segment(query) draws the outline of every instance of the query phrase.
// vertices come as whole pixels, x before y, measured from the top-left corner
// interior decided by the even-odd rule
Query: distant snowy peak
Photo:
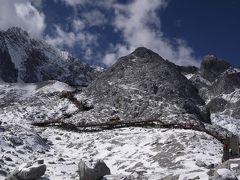
[[[61,51],[49,45],[45,42],[38,39],[34,39],[29,36],[27,32],[17,27],[13,27],[5,31],[0,31],[0,77],[3,81],[8,82],[22,82],[31,83],[49,80],[56,80],[64,82],[73,85],[87,86],[95,77],[97,72],[98,71],[86,64],[84,64],[77,59],[73,57],[67,52]]]

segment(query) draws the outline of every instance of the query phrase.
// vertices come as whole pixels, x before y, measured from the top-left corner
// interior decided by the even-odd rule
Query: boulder
[[[45,174],[46,170],[46,165],[42,163],[44,162],[42,161],[33,161],[35,162],[31,162],[23,164],[15,169],[7,178],[6,180],[33,180],[37,179],[41,177]]]
[[[98,180],[106,175],[110,175],[110,170],[107,166],[104,161],[100,160],[98,160],[93,168],[89,168],[85,163],[84,161],[80,160],[80,161],[78,165],[79,180]]]
[[[211,180],[235,180],[239,179],[237,178],[240,174],[240,160],[239,158],[237,159],[230,159],[221,164],[216,167],[215,171],[211,170],[211,173],[208,173],[210,177],[211,176]]]
[[[232,171],[228,169],[224,168],[220,169],[216,170],[216,171],[213,178],[211,179],[216,180],[238,180],[238,179]]]

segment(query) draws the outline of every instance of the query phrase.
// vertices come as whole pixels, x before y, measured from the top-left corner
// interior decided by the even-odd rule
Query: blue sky
[[[240,25],[239,21],[240,13],[240,0],[145,0],[40,0],[0,0],[1,5],[0,10],[0,29],[6,29],[12,26],[19,26],[28,31],[32,36],[45,39],[49,43],[58,48],[68,51],[75,56],[88,63],[98,65],[108,66],[114,63],[118,57],[125,55],[133,51],[136,47],[143,46],[147,47],[157,52],[164,58],[181,65],[199,65],[205,54],[214,54],[226,60],[232,64],[240,66],[240,51],[239,47],[240,37]]]

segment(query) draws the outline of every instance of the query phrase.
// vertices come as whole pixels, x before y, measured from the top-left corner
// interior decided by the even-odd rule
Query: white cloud
[[[114,2],[117,2],[117,0],[54,0],[57,1],[61,1],[65,3],[67,5],[71,6],[75,8],[77,6],[84,6],[88,4],[89,6],[89,4],[93,6],[98,7],[111,8]]]
[[[45,28],[45,20],[44,22],[45,17],[43,13],[39,11],[36,7],[31,4],[31,1],[27,0],[0,0],[0,5],[1,3],[0,10],[0,29],[5,30],[11,27],[16,26],[20,27],[27,31],[32,35],[37,37],[41,36]],[[37,5],[40,5],[40,1],[38,1]]]
[[[89,46],[92,46],[92,44],[97,44],[96,39],[97,41],[97,36],[83,31],[71,32],[67,32],[63,30],[62,30],[60,26],[56,25],[54,35],[52,36],[47,35],[45,38],[46,42],[58,48],[61,48],[65,46],[72,48],[77,45],[78,45],[84,50],[87,52],[87,56],[89,56],[90,52],[90,50],[88,50]]]
[[[81,4],[84,4],[88,1],[86,0],[62,0],[68,5],[73,6]]]
[[[128,53],[134,50],[134,48],[130,47],[130,48],[125,45],[121,44],[117,44],[114,48],[111,44],[110,53],[107,53],[103,58],[103,60],[102,60],[105,65],[110,66],[114,64],[119,57],[127,55]]]
[[[85,27],[85,25],[83,21],[79,19],[74,19],[72,23],[72,24],[74,31],[78,32],[79,31],[83,30]]]
[[[64,50],[66,47],[72,49],[77,46],[83,53],[83,56],[80,58],[83,58],[85,60],[92,60],[92,57],[95,56],[95,55],[92,50],[93,44],[97,44],[96,39],[97,41],[97,36],[86,32],[81,31],[71,32],[67,32],[61,29],[61,27],[56,25],[55,28],[55,32],[53,36],[46,35],[48,36],[45,37],[46,42],[51,45],[57,48]]]
[[[115,11],[115,19],[113,24],[115,29],[123,35],[124,40],[124,44],[117,44],[115,48],[111,48],[108,55],[107,53],[102,61],[107,65],[111,65],[116,59],[109,60],[111,59],[115,53],[115,57],[119,57],[125,55],[130,52],[134,49],[140,46],[146,47],[160,54],[163,58],[168,59],[178,64],[183,65],[192,65],[199,66],[199,61],[194,58],[193,54],[193,50],[187,44],[184,40],[179,39],[174,42],[175,46],[168,38],[166,38],[161,30],[161,22],[159,17],[156,11],[164,9],[167,5],[166,0],[151,0],[151,2],[148,0],[135,0],[128,4],[116,4],[113,6]]]
[[[104,14],[100,11],[95,9],[95,10],[88,11],[81,14],[81,18],[84,22],[87,27],[99,26],[107,23],[107,19]]]

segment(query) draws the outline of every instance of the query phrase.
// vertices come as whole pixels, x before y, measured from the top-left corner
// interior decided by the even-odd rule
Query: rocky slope
[[[111,67],[89,85],[83,93],[77,94],[74,96],[80,101],[88,101],[93,104],[94,108],[89,111],[80,112],[76,116],[71,118],[71,122],[82,124],[93,122],[108,122],[115,119],[119,121],[133,121],[158,120],[164,123],[172,124],[185,123],[196,123],[199,127],[203,123],[211,123],[209,111],[205,107],[205,101],[198,95],[198,91],[186,77],[182,75],[180,70],[164,59],[157,54],[146,48],[137,48],[134,52],[127,56],[121,58]]]
[[[67,53],[54,48],[43,41],[31,38],[28,33],[17,27],[13,27],[5,31],[0,31],[0,79],[6,82],[23,82],[30,83],[43,81],[50,80],[58,80],[67,83],[71,85],[76,85],[85,86],[89,84],[95,77],[97,72],[92,68],[88,65],[81,63],[80,60],[74,58]]]

